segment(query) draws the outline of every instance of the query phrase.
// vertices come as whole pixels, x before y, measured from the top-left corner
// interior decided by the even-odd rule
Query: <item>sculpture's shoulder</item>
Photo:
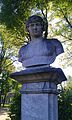
[[[57,39],[53,38],[49,40],[52,42],[50,43],[52,43],[56,46],[62,46],[61,42]]]
[[[27,45],[28,44],[24,45],[20,48],[18,56],[18,61],[21,62],[23,61],[23,56],[26,50]]]
[[[28,44],[26,44],[22,46],[19,51],[19,54],[23,53],[23,51],[25,51],[27,47]]]
[[[56,50],[56,54],[58,55],[64,52],[64,51],[63,47],[61,43],[58,39],[53,38],[48,40],[53,46],[54,46]]]

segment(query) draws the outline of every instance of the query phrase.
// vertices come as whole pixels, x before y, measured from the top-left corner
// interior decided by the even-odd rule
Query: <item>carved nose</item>
[[[33,28],[37,28],[37,25],[35,24],[34,23]]]
[[[37,30],[37,25],[34,25],[33,28],[35,30]]]

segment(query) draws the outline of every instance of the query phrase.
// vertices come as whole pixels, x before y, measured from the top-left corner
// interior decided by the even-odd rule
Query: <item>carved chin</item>
[[[38,33],[34,33],[34,37],[37,37],[35,38],[42,36],[42,34]]]
[[[36,34],[38,35],[35,35],[33,36],[37,38],[41,36],[41,35]]]

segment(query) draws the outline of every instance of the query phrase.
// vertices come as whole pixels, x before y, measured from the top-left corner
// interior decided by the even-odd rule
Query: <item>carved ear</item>
[[[28,26],[27,28],[26,26],[26,31],[29,32]]]

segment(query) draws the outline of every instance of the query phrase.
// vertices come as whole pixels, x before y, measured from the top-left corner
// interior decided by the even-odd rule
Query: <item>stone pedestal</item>
[[[48,82],[41,82],[37,83],[28,83],[23,85],[21,90],[20,91],[22,95],[21,100],[21,120],[58,120],[58,110],[57,95],[58,93],[56,84]]]
[[[66,80],[66,78],[63,72],[60,68],[53,68],[45,66],[41,67],[39,67],[29,68],[20,72],[18,72],[11,74],[11,77],[22,83],[23,85],[20,91],[22,95],[21,98],[21,120],[58,120],[58,105],[57,96],[58,92],[57,89],[57,85],[61,83],[61,82]]]

